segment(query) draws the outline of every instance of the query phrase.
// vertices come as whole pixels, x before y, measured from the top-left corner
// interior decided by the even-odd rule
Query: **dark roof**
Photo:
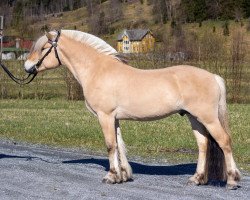
[[[3,36],[3,41],[4,43],[8,42],[15,41],[15,38],[17,37],[13,36]]]
[[[129,30],[125,29],[121,34],[119,34],[117,39],[119,40],[117,41],[121,41],[124,35],[128,36],[129,40],[132,41],[138,41],[142,40],[145,35],[151,31],[148,29],[133,29]]]

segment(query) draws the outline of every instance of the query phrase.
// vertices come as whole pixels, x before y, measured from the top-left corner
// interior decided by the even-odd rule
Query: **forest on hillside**
[[[52,0],[0,0],[0,14],[5,16],[5,27],[16,28],[25,21],[38,21],[42,19],[41,16],[68,11],[76,10],[81,7],[86,7],[88,12],[89,22],[96,26],[97,20],[100,26],[100,23],[113,23],[125,16],[123,14],[123,4],[131,4],[138,1],[142,4],[146,4],[152,7],[152,13],[155,23],[166,23],[170,21],[173,23],[179,22],[177,23],[201,22],[208,19],[219,20],[231,20],[240,21],[241,19],[250,17],[250,0]],[[110,4],[110,13],[107,13],[107,10],[102,10],[101,5],[106,3]],[[99,33],[105,33],[105,30],[99,30]],[[108,20],[104,21],[105,16],[109,16]]]

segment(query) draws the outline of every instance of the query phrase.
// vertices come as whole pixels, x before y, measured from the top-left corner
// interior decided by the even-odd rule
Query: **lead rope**
[[[15,82],[20,85],[23,85],[28,84],[33,81],[37,74],[38,73],[32,75],[34,76],[27,82],[24,82],[29,79],[29,77],[33,74],[29,74],[26,78],[22,79],[16,78],[8,69],[0,60],[0,64],[3,69],[11,79]]]

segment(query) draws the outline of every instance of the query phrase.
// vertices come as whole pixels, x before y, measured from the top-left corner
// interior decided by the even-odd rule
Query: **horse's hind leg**
[[[132,180],[132,170],[130,164],[128,162],[126,155],[126,150],[124,142],[122,138],[121,131],[118,120],[116,120],[116,128],[117,140],[119,156],[121,167],[122,179],[124,182],[127,181]]]
[[[197,166],[195,174],[191,177],[190,178],[188,183],[193,183],[197,185],[204,184],[206,184],[208,180],[207,181],[206,166],[206,159],[207,147],[208,141],[206,128],[193,116],[191,114],[187,114],[193,130],[193,132],[197,141],[198,148],[199,150]]]
[[[107,115],[103,113],[98,113],[98,117],[105,139],[109,156],[110,169],[109,170],[108,174],[103,178],[103,182],[108,183],[118,183],[122,182],[121,167],[120,168],[118,148],[116,136],[115,125],[115,118],[112,116]]]
[[[229,136],[228,132],[227,134],[221,125],[219,119],[214,119],[213,121],[209,121],[209,124],[206,119],[202,122],[211,135],[218,144],[219,145],[223,152],[225,157],[227,177],[227,184],[230,189],[234,189],[237,188],[237,183],[240,179],[240,173],[236,166],[235,162],[233,158],[232,151],[230,134]]]

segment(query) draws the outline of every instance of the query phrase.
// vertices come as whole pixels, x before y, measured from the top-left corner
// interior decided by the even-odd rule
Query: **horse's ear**
[[[47,32],[45,32],[46,37],[50,40],[54,39],[53,38],[53,35],[51,33]]]

